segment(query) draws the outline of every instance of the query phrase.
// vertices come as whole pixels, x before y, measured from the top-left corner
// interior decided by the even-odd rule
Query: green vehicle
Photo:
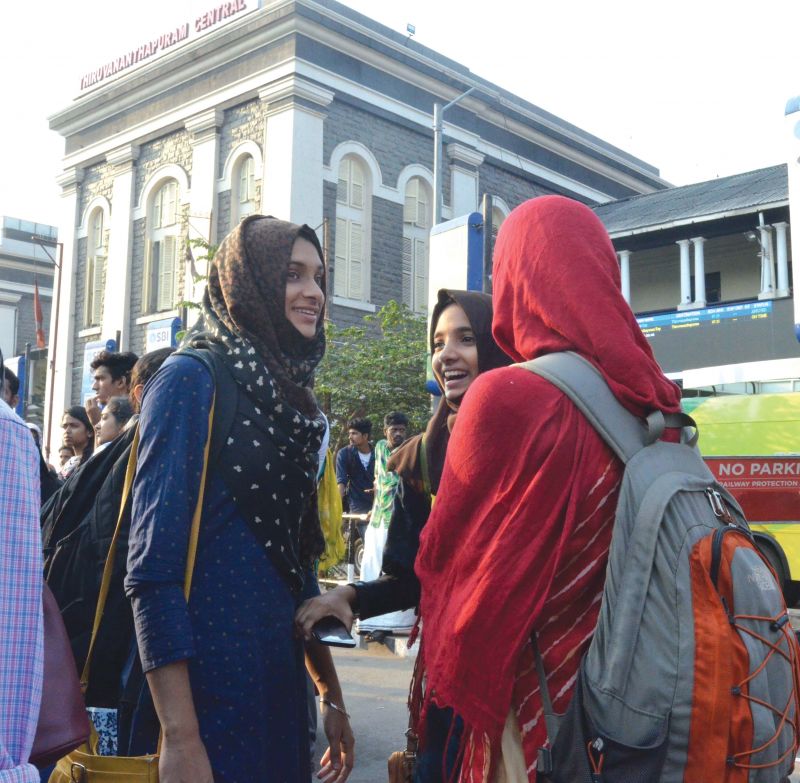
[[[685,406],[696,421],[700,432],[699,447],[708,465],[716,477],[734,496],[742,507],[754,533],[757,546],[769,561],[783,585],[788,605],[792,605],[800,596],[800,392],[778,394],[738,395],[703,398],[699,404]]]

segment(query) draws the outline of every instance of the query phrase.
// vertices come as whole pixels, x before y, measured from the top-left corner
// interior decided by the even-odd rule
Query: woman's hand
[[[350,585],[343,585],[328,591],[321,595],[305,601],[298,609],[295,616],[295,623],[299,634],[307,641],[311,639],[311,628],[320,620],[328,616],[336,617],[350,630],[354,620],[353,607],[357,598],[355,588]]]
[[[338,710],[321,702],[320,707],[323,719],[323,726],[329,745],[322,757],[317,777],[326,783],[343,783],[347,780],[354,765],[354,736],[347,716]]]
[[[213,783],[213,776],[206,750],[199,736],[196,732],[187,736],[170,737],[167,733],[163,735],[159,763],[159,783]]]

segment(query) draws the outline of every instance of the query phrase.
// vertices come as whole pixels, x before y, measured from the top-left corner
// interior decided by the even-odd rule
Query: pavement
[[[365,649],[360,648],[352,650],[332,648],[333,655],[356,740],[356,763],[348,783],[384,783],[387,779],[387,760],[390,754],[405,747],[405,732],[408,724],[407,695],[414,664],[414,658],[392,654],[383,644],[371,644]],[[316,758],[320,757],[327,746],[324,734],[318,729]]]

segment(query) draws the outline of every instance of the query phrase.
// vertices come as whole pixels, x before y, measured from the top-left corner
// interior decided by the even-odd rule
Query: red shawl
[[[532,627],[538,631],[555,708],[562,711],[571,694],[578,663],[591,638],[599,606],[622,466],[571,402],[549,382],[513,366],[484,374],[475,381],[459,411],[459,425],[452,435],[437,500],[423,534],[416,569],[422,585],[421,614],[424,624],[422,658],[427,700],[452,708],[465,722],[460,781],[490,780],[507,714],[513,705],[517,713],[530,774],[535,778],[535,750],[544,741],[538,686],[532,671],[529,638]],[[589,208],[559,196],[529,200],[513,211],[501,228],[494,257],[494,337],[510,356],[523,361],[552,351],[575,350],[597,365],[622,405],[641,416],[657,408],[672,412],[679,410],[680,390],[663,376],[621,293],[617,258],[604,227]]]

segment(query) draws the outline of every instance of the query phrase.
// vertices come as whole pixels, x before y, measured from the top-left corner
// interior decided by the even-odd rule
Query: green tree
[[[430,398],[425,388],[427,347],[425,318],[412,312],[409,308],[392,300],[375,313],[364,317],[364,325],[341,328],[330,322],[326,325],[327,352],[316,373],[315,391],[322,406],[329,418],[332,430],[332,444],[342,443],[346,435],[346,421],[355,416],[366,416],[372,420],[374,431],[381,432],[384,414],[394,410],[404,411],[410,418],[410,432],[422,431],[430,415]]]

